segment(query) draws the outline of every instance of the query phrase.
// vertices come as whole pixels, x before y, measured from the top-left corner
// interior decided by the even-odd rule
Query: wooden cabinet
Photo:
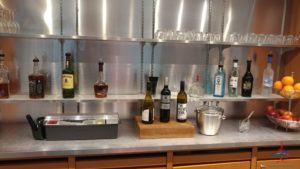
[[[257,161],[256,169],[299,169],[300,167],[300,159],[284,159],[282,160],[265,160]]]
[[[12,161],[0,162],[0,169],[67,169],[69,168],[67,159],[56,159],[52,160],[32,160]]]
[[[186,166],[182,166],[172,167],[175,169],[250,169],[250,161],[243,161],[241,162],[232,162],[222,163],[208,164],[192,165]]]

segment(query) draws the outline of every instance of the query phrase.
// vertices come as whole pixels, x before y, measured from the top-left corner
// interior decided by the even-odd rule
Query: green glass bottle
[[[186,122],[187,118],[187,95],[185,91],[185,85],[184,81],[181,81],[180,84],[180,90],[177,96],[177,109],[176,118],[177,122]]]
[[[71,66],[71,64],[72,58],[71,53],[66,53],[66,58],[65,69],[63,69],[62,74],[62,84],[63,98],[74,98],[75,92],[74,85],[75,87],[74,76],[74,71]]]
[[[143,102],[142,109],[142,123],[148,124],[152,124],[154,120],[154,102],[151,95],[152,91],[151,93],[151,83],[149,82],[147,82],[147,89],[145,97]]]

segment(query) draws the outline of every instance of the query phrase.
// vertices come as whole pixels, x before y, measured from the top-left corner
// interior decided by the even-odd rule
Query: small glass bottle
[[[186,122],[187,120],[187,94],[185,92],[185,83],[186,82],[182,81],[180,83],[180,90],[177,96],[177,107],[176,118],[177,122]]]
[[[38,62],[39,64],[39,60],[36,56],[33,60],[33,73],[28,76],[29,82],[29,97],[33,99],[40,98],[44,98],[44,86],[45,88],[44,81],[44,75],[41,73],[40,72]]]
[[[263,74],[262,91],[262,95],[266,96],[270,96],[272,93],[273,84],[274,72],[272,68],[272,53],[270,53],[268,54],[267,67],[264,69]]]
[[[241,95],[244,97],[250,97],[252,96],[253,80],[254,79],[252,74],[251,71],[251,60],[247,60],[247,69],[245,74],[242,79],[242,86]]]
[[[151,83],[149,82],[147,82],[146,90],[146,94],[143,102],[142,109],[142,123],[147,124],[152,124],[154,121],[154,102],[151,95],[152,94],[151,87]]]
[[[213,96],[218,97],[224,97],[225,93],[225,73],[223,67],[223,65],[219,65],[218,68],[218,70],[216,74],[215,73],[214,84],[214,91]]]
[[[0,53],[0,99],[10,98],[9,97],[9,74],[8,69],[4,64],[4,60],[5,56],[2,52],[1,50]]]
[[[237,97],[238,95],[238,80],[239,76],[238,67],[238,60],[234,59],[236,60],[233,60],[233,66],[232,70],[230,74],[229,80],[228,91],[228,95],[231,97]]]
[[[197,99],[199,99],[202,95],[203,97],[204,92],[200,82],[200,77],[197,73],[195,80],[192,84],[189,90],[189,95],[191,100],[193,101],[197,101]]]
[[[75,94],[75,88],[74,71],[71,65],[72,65],[71,60],[72,62],[72,58],[71,53],[67,53],[65,54],[66,56],[65,69],[63,69],[62,74],[62,90],[63,98],[74,98]]]
[[[107,97],[108,87],[108,85],[105,81],[104,83],[103,76],[103,69],[104,63],[102,59],[100,59],[99,62],[99,74],[98,79],[95,83],[94,85],[94,89],[95,97],[100,98],[102,98]]]

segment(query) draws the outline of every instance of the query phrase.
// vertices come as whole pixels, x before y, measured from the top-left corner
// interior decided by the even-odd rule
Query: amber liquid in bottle
[[[102,59],[100,59],[99,64],[99,74],[98,79],[94,85],[94,91],[95,97],[100,98],[108,97],[107,96],[108,89],[108,85],[107,83],[103,81],[103,66],[104,64]]]
[[[4,55],[1,50],[0,53],[0,99],[4,99],[9,98],[9,82],[8,73],[8,69],[4,64],[4,59],[5,55]]]
[[[44,81],[44,75],[39,72],[38,62],[39,62],[38,58],[35,57],[33,61],[34,62],[33,73],[28,76],[29,82],[29,97],[33,99],[42,98],[44,98],[44,86],[45,88]]]

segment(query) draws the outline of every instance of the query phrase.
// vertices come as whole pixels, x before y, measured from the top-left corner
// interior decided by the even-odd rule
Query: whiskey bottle
[[[94,87],[94,91],[95,97],[100,98],[102,98],[107,97],[108,87],[108,85],[105,81],[104,83],[103,76],[103,69],[104,63],[102,59],[100,59],[99,62],[99,71],[98,80],[95,82]]]
[[[44,80],[44,76],[41,72],[40,74],[39,65],[39,60],[36,56],[33,60],[33,73],[28,76],[29,82],[29,97],[33,99],[40,98],[44,98],[44,89],[45,85]]]
[[[151,88],[151,83],[149,82],[147,82],[147,87],[146,87],[147,89],[145,97],[143,102],[142,109],[142,123],[147,124],[152,124],[154,120],[154,104],[151,94],[152,93]]]
[[[9,97],[9,78],[8,69],[4,64],[4,60],[5,56],[2,52],[1,50],[0,53],[0,99],[10,98]]]
[[[72,57],[70,52],[65,54],[66,56],[65,69],[63,69],[62,74],[62,88],[63,98],[74,98],[75,93],[74,84],[74,71],[71,66]]]

